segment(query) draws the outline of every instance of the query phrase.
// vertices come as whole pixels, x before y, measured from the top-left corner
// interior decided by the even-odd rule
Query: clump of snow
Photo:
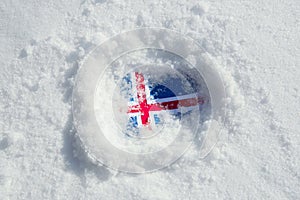
[[[199,15],[200,16],[204,14],[208,11],[209,7],[209,4],[204,2],[200,2],[198,3],[191,8],[191,10],[195,15]]]

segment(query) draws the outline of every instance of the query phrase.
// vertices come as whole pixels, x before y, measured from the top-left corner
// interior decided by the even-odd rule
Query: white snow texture
[[[151,1],[129,0],[71,0],[67,1],[55,0],[46,1],[26,0],[1,0],[0,5],[0,183],[0,199],[300,199],[300,78],[300,1],[294,0],[201,0],[155,0]],[[73,85],[77,72],[84,58],[98,45],[113,35],[140,27],[160,27],[172,29],[195,39],[207,52],[216,65],[223,79],[228,97],[228,115],[226,121],[226,132],[220,135],[217,144],[207,157],[200,159],[200,151],[197,142],[174,164],[166,168],[155,172],[138,175],[117,172],[90,162],[78,146],[73,125],[71,102]]]

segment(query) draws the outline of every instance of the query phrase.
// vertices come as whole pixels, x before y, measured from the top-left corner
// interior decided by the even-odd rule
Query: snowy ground
[[[0,199],[300,199],[300,85],[300,44],[300,3],[296,0],[283,1],[277,0],[227,0],[193,1],[189,0],[177,1],[163,1],[77,0],[63,1],[59,0],[43,1],[1,0],[0,5],[0,61],[1,65],[0,82]],[[103,167],[98,167],[78,159],[74,154],[71,109],[71,97],[74,79],[82,59],[97,45],[115,34],[138,27],[150,27],[169,27],[192,37],[200,43],[222,69],[222,74],[229,96],[232,101],[229,108],[231,112],[226,123],[227,133],[220,136],[218,144],[205,160],[197,158],[198,148],[192,147],[183,158],[167,169],[148,174],[136,175],[115,172]]]

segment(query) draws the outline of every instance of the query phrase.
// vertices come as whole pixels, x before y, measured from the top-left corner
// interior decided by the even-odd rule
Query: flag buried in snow
[[[199,109],[199,106],[205,103],[204,97],[201,97],[194,88],[190,81],[183,77],[166,74],[163,76],[152,76],[148,73],[137,72],[133,72],[126,75],[123,79],[121,90],[128,100],[128,107],[127,111],[128,117],[128,128],[151,127],[160,125],[165,121],[162,118],[166,116],[161,114],[166,112],[178,120],[183,114],[187,114],[193,110]]]

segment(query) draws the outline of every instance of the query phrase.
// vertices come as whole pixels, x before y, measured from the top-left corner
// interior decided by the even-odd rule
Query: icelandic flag
[[[162,123],[163,119],[162,120],[160,116],[160,112],[167,111],[172,115],[180,117],[184,109],[185,114],[186,113],[194,109],[199,109],[199,105],[203,104],[205,102],[204,98],[199,96],[196,91],[187,91],[181,83],[183,82],[177,77],[170,77],[162,83],[158,83],[154,81],[150,78],[146,79],[143,73],[137,72],[133,72],[126,75],[123,79],[123,86],[122,90],[128,100],[128,108],[127,112],[128,116],[128,125],[134,128],[145,126],[154,126]],[[172,90],[166,86],[172,85]],[[173,88],[175,88],[175,92]]]

